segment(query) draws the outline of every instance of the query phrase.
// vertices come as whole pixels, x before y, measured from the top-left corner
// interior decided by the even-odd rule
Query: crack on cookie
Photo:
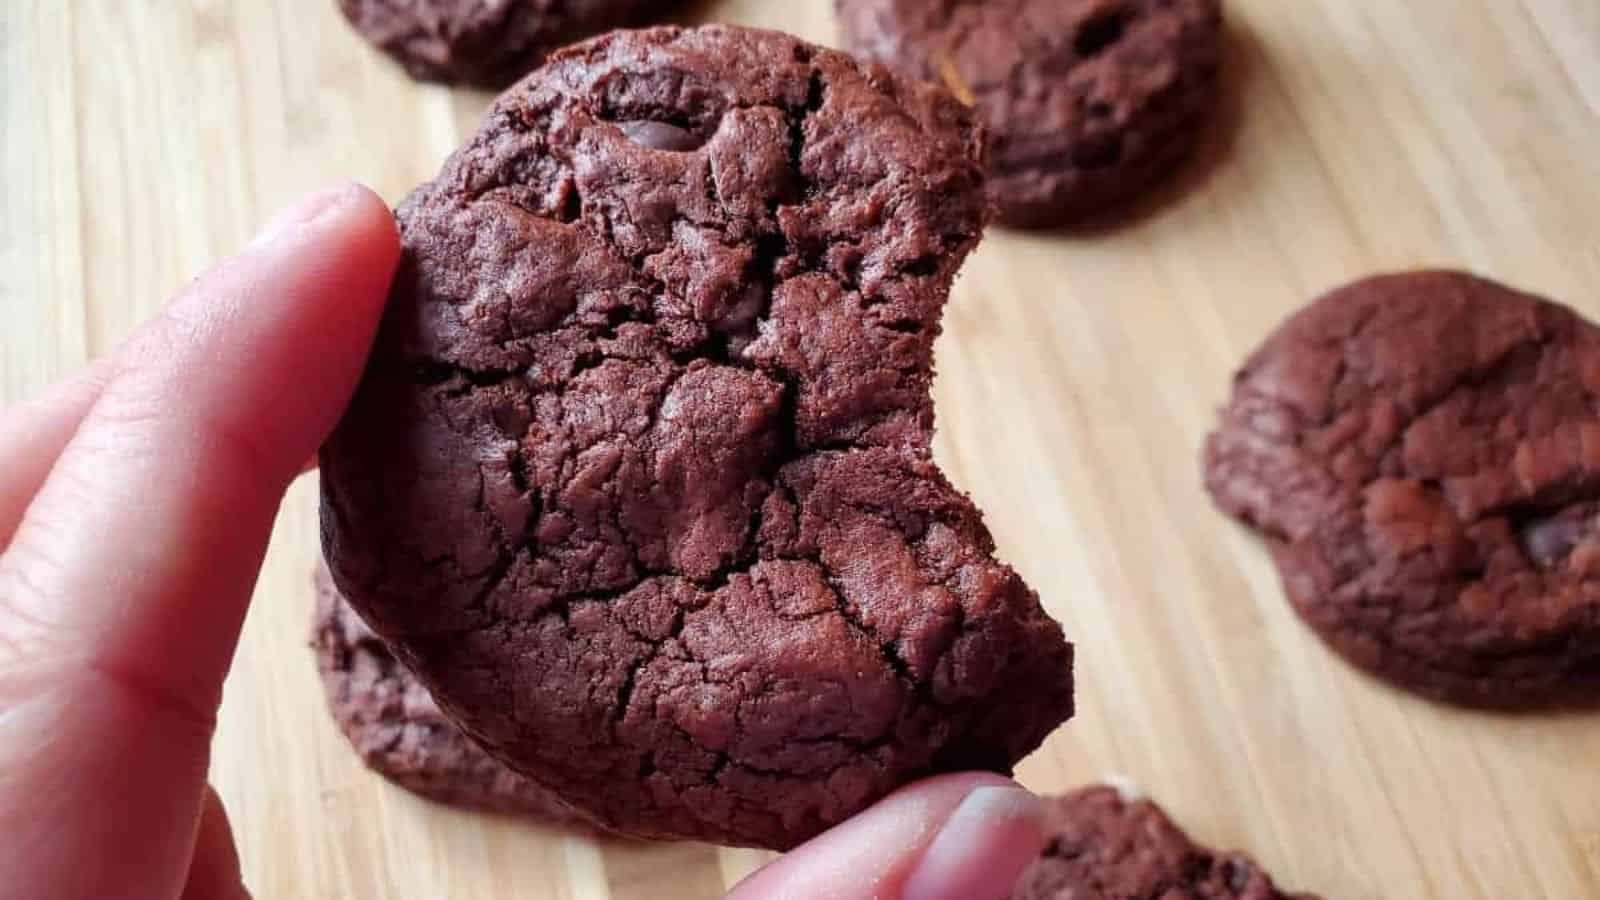
[[[807,128],[815,114],[823,108],[827,97],[827,88],[821,71],[813,66],[810,71],[805,102],[796,115],[792,110],[788,116],[790,124],[790,141],[788,150],[790,167],[800,186],[799,199],[803,201],[811,198],[818,193],[816,185],[807,177],[804,162],[807,139]]]
[[[572,180],[567,181],[559,211],[556,216],[556,220],[564,224],[573,224],[582,219],[584,211],[582,192]]]
[[[527,369],[472,368],[436,359],[419,360],[415,366],[415,383],[422,387],[447,386],[453,392],[464,392],[472,388],[495,387],[511,380],[526,377]]]
[[[1078,57],[1085,60],[1098,56],[1120,41],[1124,37],[1131,15],[1130,11],[1120,7],[1113,7],[1101,11],[1081,24],[1074,38],[1073,49]]]
[[[1399,449],[1403,448],[1413,429],[1429,420],[1435,412],[1465,394],[1474,394],[1501,383],[1512,381],[1517,375],[1537,367],[1553,336],[1541,333],[1531,336],[1530,340],[1510,346],[1503,352],[1464,374],[1436,396],[1424,399],[1418,408],[1407,413],[1408,422],[1398,433],[1394,441],[1377,456],[1380,460]]]

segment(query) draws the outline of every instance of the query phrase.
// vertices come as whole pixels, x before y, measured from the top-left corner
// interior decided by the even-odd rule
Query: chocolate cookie
[[[322,455],[324,543],[339,587],[432,689],[441,706],[493,752],[609,826],[634,835],[786,848],[840,821],[911,778],[956,768],[1007,770],[1071,714],[1071,647],[1017,574],[997,560],[978,511],[930,460],[932,351],[951,280],[985,225],[980,139],[965,109],[946,95],[777,33],[713,27],[615,33],[565,51],[495,103],[480,133],[399,209],[405,256],[366,378]]]
[[[1213,108],[1222,41],[1221,0],[836,0],[848,49],[928,80],[939,82],[976,109],[990,136],[990,190],[1003,223],[1026,227],[1059,226],[1117,208],[1171,170],[1194,146],[1199,129]]]
[[[1095,785],[1047,801],[1051,839],[1043,855],[1024,874],[1011,894],[1012,900],[1132,900],[1139,897],[1166,900],[1319,900],[1314,894],[1283,894],[1253,860],[1243,854],[1218,852],[1197,845],[1150,800],[1124,796],[1117,788]]]
[[[1600,687],[1600,331],[1563,307],[1466,274],[1428,272],[1372,278],[1334,291],[1289,319],[1252,355],[1236,378],[1233,396],[1205,450],[1206,483],[1220,507],[1264,533],[1291,599],[1304,619],[1350,661],[1421,693],[1463,703],[1520,705],[1570,697],[1595,698]]]
[[[312,645],[331,712],[339,727],[369,768],[415,793],[446,804],[528,816],[553,824],[581,824],[581,819],[551,793],[492,759],[441,713],[428,692],[338,594],[325,568],[319,566],[315,577],[316,601],[312,632]]]
[[[360,34],[395,59],[416,79],[499,89],[532,70],[554,49],[612,28],[638,23],[648,14],[673,5],[665,0],[338,0],[342,12]]]

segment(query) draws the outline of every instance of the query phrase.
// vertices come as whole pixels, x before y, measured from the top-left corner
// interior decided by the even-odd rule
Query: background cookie
[[[397,60],[415,79],[501,88],[535,68],[551,50],[602,31],[639,22],[674,5],[670,0],[339,0],[339,7],[354,27],[369,41]]]
[[[577,825],[586,823],[550,793],[492,759],[442,714],[426,690],[338,594],[325,567],[319,566],[315,575],[316,602],[312,630],[312,645],[331,712],[342,731],[368,767],[410,791],[443,803],[533,817],[552,824]]]
[[[1600,332],[1568,309],[1491,282],[1458,273],[1428,272],[1371,278],[1335,291],[1290,318],[1247,360],[1205,453],[1206,483],[1220,507],[1260,530],[1269,542],[1289,596],[1305,620],[1351,661],[1425,694],[1468,703],[1521,704],[1570,695],[1595,697],[1600,671]]]
[[[1212,110],[1221,50],[1220,0],[988,0],[980,3],[943,0],[835,0],[848,49],[946,87],[977,109],[990,140],[990,189],[1004,224],[1039,227],[1064,224],[1115,208],[1165,174],[1193,148],[1199,127]]]
[[[980,145],[967,111],[939,90],[862,71],[851,58],[775,33],[711,27],[616,33],[563,52],[495,104],[481,132],[399,210],[406,253],[367,377],[322,455],[325,547],[338,585],[479,742],[602,822],[626,833],[786,848],[847,817],[910,778],[948,769],[1008,769],[1071,713],[1071,648],[1016,573],[992,557],[993,543],[973,505],[930,461],[932,350],[951,279],[985,225]]]
[[[1282,894],[1251,858],[1239,853],[1220,853],[1197,845],[1150,800],[1125,796],[1112,786],[1097,786],[1085,788],[1048,800],[1051,839],[1040,859],[1023,875],[1011,896],[1012,900],[1127,900],[1131,898],[1160,898],[1164,900],[1319,900],[1312,894]]]

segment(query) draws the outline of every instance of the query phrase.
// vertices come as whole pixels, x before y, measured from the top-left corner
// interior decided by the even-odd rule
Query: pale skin
[[[192,284],[103,361],[0,415],[0,836],[0,898],[247,898],[226,811],[205,780],[221,689],[282,496],[337,420],[361,372],[399,255],[393,217],[379,197],[350,185],[308,197],[279,216],[251,245]],[[732,889],[736,899],[825,898],[832,900],[982,900],[1001,897],[1044,843],[1038,800],[1005,778],[976,773],[945,776],[908,787],[766,867]]]

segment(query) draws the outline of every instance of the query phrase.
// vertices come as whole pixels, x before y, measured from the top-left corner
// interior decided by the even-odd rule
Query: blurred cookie
[[[1420,272],[1370,278],[1334,291],[1291,317],[1246,361],[1204,454],[1205,481],[1218,505],[1265,536],[1296,610],[1327,642],[1355,663],[1422,694],[1472,704],[1514,705],[1600,697],[1600,331],[1569,309],[1493,282],[1453,272]]]
[[[848,50],[944,86],[976,109],[990,136],[990,191],[1003,224],[1025,227],[1056,227],[1117,209],[1173,169],[1191,150],[1214,105],[1222,42],[1221,0],[988,0],[984,3],[943,0],[836,0]]]
[[[415,79],[500,89],[538,66],[550,51],[599,32],[644,21],[648,13],[661,11],[673,4],[667,0],[338,0],[342,12],[360,34],[399,62]]]
[[[1011,900],[1136,900],[1143,897],[1164,900],[1319,900],[1312,894],[1284,894],[1251,858],[1237,852],[1217,852],[1196,844],[1150,800],[1125,796],[1117,788],[1096,785],[1047,800],[1050,841],[1041,857],[1024,874],[1011,894]]]
[[[316,601],[311,641],[330,709],[341,730],[369,768],[417,794],[447,804],[533,817],[551,824],[582,824],[581,818],[539,785],[505,768],[476,745],[440,712],[427,691],[338,594],[325,567],[319,565],[315,578]]]

